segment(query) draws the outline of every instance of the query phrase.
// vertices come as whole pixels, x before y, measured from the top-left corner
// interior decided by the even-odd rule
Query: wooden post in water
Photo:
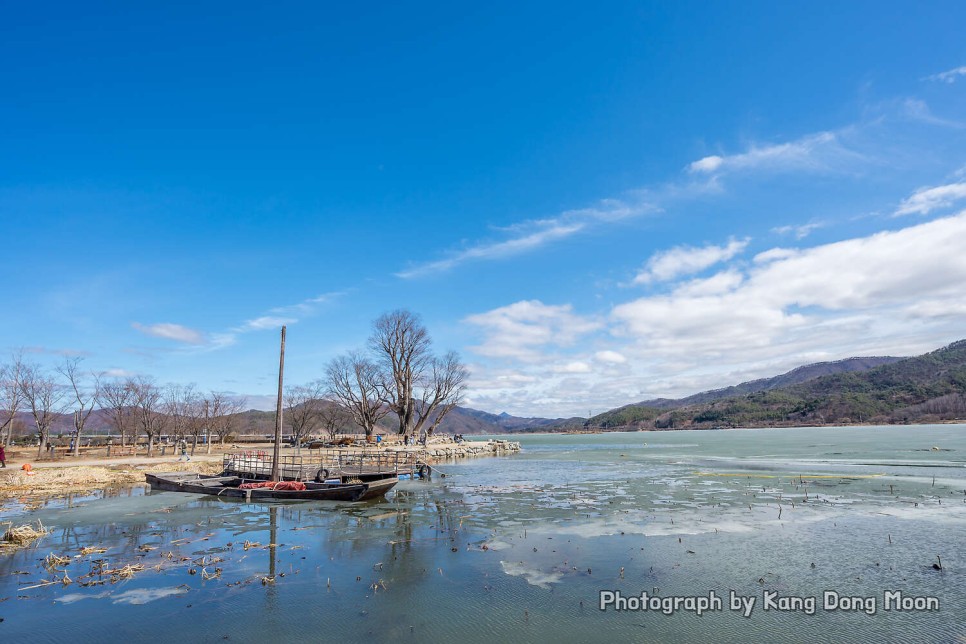
[[[276,413],[275,432],[271,476],[271,481],[276,482],[280,480],[280,470],[279,466],[281,437],[282,437],[283,389],[284,355],[285,349],[286,327],[283,325],[281,329],[281,339],[277,404]]]

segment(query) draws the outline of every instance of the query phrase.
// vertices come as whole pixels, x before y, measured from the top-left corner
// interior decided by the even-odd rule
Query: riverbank
[[[0,469],[0,499],[31,497],[41,498],[122,486],[145,485],[144,474],[149,472],[190,471],[213,474],[222,470],[224,453],[246,451],[271,452],[271,444],[248,446],[243,450],[236,446],[210,454],[196,454],[191,461],[181,461],[173,454],[149,456],[97,457],[83,456],[75,460],[69,457],[52,460],[32,461],[22,452],[12,452],[7,461],[7,467]],[[483,456],[500,456],[520,451],[520,443],[501,440],[455,442],[451,440],[435,440],[425,446],[390,444],[376,448],[380,451],[412,454],[419,461],[432,464],[447,460]],[[300,454],[307,459],[319,456],[321,451],[303,449]],[[348,452],[372,451],[372,447],[347,447]],[[292,448],[285,448],[282,456],[293,456]],[[29,473],[21,469],[26,462],[31,468]]]

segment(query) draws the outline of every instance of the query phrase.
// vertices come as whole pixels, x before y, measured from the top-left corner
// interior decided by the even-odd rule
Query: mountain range
[[[917,357],[861,357],[805,365],[774,377],[754,380],[677,399],[659,398],[626,405],[588,418],[528,418],[457,407],[446,416],[438,431],[453,434],[492,434],[553,431],[590,431],[624,429],[689,429],[802,425],[880,424],[966,420],[966,339],[937,350]],[[270,434],[274,429],[274,412],[251,410],[240,413],[236,425],[240,434]],[[95,410],[87,423],[87,432],[99,433],[109,430],[109,419],[106,410]],[[54,421],[52,435],[67,434],[71,431],[71,415],[66,413]],[[387,432],[395,432],[396,420],[391,414],[380,421],[380,428]],[[21,426],[29,431],[33,419],[22,411],[18,416]]]

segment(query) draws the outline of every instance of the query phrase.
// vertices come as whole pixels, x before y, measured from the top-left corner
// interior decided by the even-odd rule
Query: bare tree
[[[398,417],[399,427],[398,434],[411,435],[418,412],[413,388],[422,377],[431,359],[430,348],[431,342],[428,333],[417,316],[406,310],[397,310],[381,316],[375,321],[369,343],[384,371],[380,384],[383,400]]]
[[[130,380],[135,420],[138,429],[146,435],[148,444],[147,453],[149,457],[153,455],[155,438],[159,436],[164,426],[165,417],[161,412],[162,392],[153,379],[139,376]],[[135,446],[137,441],[135,436]]]
[[[319,422],[322,430],[329,439],[334,440],[352,421],[352,416],[348,411],[340,402],[330,396],[323,400],[320,406]]]
[[[218,392],[211,392],[208,396],[204,397],[201,402],[203,408],[200,425],[205,436],[206,448],[206,453],[210,455],[212,439],[216,434],[215,430],[216,423],[215,419],[221,415],[223,396]]]
[[[236,398],[222,393],[212,392],[212,397],[217,400],[217,411],[212,411],[211,416],[212,428],[214,432],[220,439],[221,446],[224,447],[226,441],[234,432],[238,419],[238,415],[244,410],[248,400],[244,398]]]
[[[468,376],[468,371],[456,352],[451,351],[440,358],[432,359],[431,373],[428,381],[422,389],[422,397],[420,403],[420,416],[414,428],[414,432],[419,433],[424,424],[432,416],[432,420],[425,431],[424,438],[431,436],[441,423],[447,414],[461,402]]]
[[[331,394],[351,416],[352,420],[362,428],[368,438],[372,436],[376,423],[389,413],[390,409],[383,404],[379,394],[380,388],[379,370],[375,363],[358,353],[351,353],[334,358],[327,366],[326,378]]]
[[[325,385],[320,379],[307,384],[288,387],[285,393],[285,404],[288,409],[285,419],[290,426],[294,444],[299,447],[303,437],[309,436],[318,427],[321,420],[321,415]]]
[[[195,404],[198,397],[193,384],[185,385],[169,384],[165,389],[162,402],[162,408],[166,417],[165,422],[171,427],[171,432],[176,440],[187,439],[191,433],[195,410]]]
[[[4,413],[0,427],[0,445],[6,446],[10,442],[14,423],[22,400],[22,395],[20,386],[23,363],[22,354],[18,352],[13,355],[10,363],[0,366],[0,412]]]
[[[397,310],[382,316],[375,321],[370,344],[383,368],[381,390],[384,401],[399,418],[399,434],[412,435],[430,435],[450,410],[460,402],[468,375],[466,368],[454,351],[437,358],[431,351],[431,340],[426,329],[415,314],[405,310]],[[424,434],[423,427],[432,419]]]
[[[101,408],[110,411],[111,423],[118,432],[122,446],[127,445],[127,440],[132,431],[134,422],[132,408],[134,401],[132,380],[117,380],[101,383],[98,394],[98,403]]]
[[[39,436],[38,459],[42,456],[47,448],[49,437],[49,429],[56,416],[62,413],[64,409],[63,403],[66,395],[65,389],[38,366],[33,364],[22,364],[20,372],[20,388],[24,403],[28,406],[34,419]]]
[[[188,434],[192,439],[192,443],[190,455],[194,456],[200,437],[208,431],[207,420],[206,416],[208,407],[208,401],[199,394],[195,394],[185,411],[188,416]]]
[[[58,370],[67,380],[72,391],[76,408],[74,414],[74,424],[75,434],[73,442],[73,453],[75,457],[79,456],[79,450],[81,439],[87,420],[93,411],[98,399],[98,392],[100,385],[98,377],[92,372],[84,373],[79,369],[81,358],[66,358]],[[91,381],[91,386],[87,386],[86,381],[89,377]]]

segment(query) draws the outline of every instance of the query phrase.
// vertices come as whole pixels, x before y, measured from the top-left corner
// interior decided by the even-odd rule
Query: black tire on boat
[[[324,468],[320,468],[317,472],[315,477],[315,481],[319,483],[324,482],[328,478],[329,474],[328,469]]]

